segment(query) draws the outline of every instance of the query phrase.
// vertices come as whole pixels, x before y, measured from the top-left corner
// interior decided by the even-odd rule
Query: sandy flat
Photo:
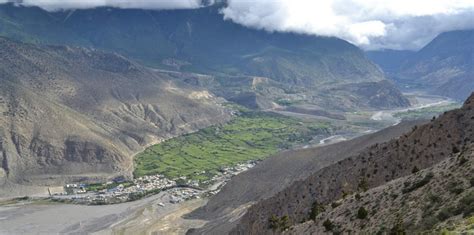
[[[114,205],[92,206],[64,204],[46,204],[32,203],[18,204],[0,207],[0,234],[89,234],[93,233],[100,234],[128,234],[132,233],[149,234],[154,231],[158,232],[163,231],[169,234],[167,231],[177,234],[183,234],[188,228],[178,228],[177,224],[187,224],[180,216],[204,204],[206,200],[200,199],[188,201],[178,204],[172,204],[168,203],[170,194],[166,192],[161,193],[142,200]],[[189,221],[189,226],[195,226],[199,227],[200,221]],[[157,205],[162,202],[165,206]]]

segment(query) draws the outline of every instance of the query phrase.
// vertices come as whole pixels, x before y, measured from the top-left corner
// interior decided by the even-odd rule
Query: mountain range
[[[23,7],[4,3],[0,8],[0,35],[25,42],[45,44],[61,44],[96,48],[121,54],[148,66],[159,69],[199,73],[214,76],[212,86],[225,97],[232,100],[244,100],[243,105],[252,100],[264,109],[272,108],[271,103],[277,100],[303,101],[323,106],[325,109],[339,107],[339,109],[404,107],[410,104],[385,78],[381,70],[367,58],[362,50],[343,40],[332,37],[320,37],[302,34],[271,32],[248,28],[224,19],[220,12],[221,4],[196,9],[159,11],[132,9],[102,8],[49,12],[37,7]],[[377,103],[365,102],[369,97],[356,93],[354,97],[346,88],[365,89],[370,88],[372,95],[387,98],[384,102]],[[250,80],[263,77],[269,80],[258,85],[248,86]],[[329,92],[335,93],[334,97],[323,97]],[[259,97],[260,102],[255,102],[255,97]]]
[[[423,48],[416,52],[410,51],[395,51],[391,50],[368,52],[368,57],[377,63],[390,77],[403,86],[426,90],[434,94],[446,96],[459,100],[465,100],[474,88],[474,77],[473,79],[474,65],[474,30],[461,30],[442,33],[435,38]]]

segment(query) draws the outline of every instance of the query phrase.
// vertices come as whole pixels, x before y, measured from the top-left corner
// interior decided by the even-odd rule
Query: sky
[[[271,31],[294,32],[324,36],[335,36],[346,40],[366,50],[391,49],[402,49],[415,50],[421,48],[440,33],[453,30],[474,28],[474,0],[227,0],[227,6],[221,9],[221,13],[225,19],[250,27]],[[15,0],[21,4],[29,6],[33,5],[52,11],[67,9],[90,8],[104,6],[127,8],[158,9],[180,9],[197,8],[202,6],[202,0]],[[208,0],[205,2],[212,2],[216,0]],[[10,0],[0,0],[5,2]]]

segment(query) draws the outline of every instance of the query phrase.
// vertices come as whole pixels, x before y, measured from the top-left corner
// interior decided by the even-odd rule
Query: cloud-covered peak
[[[274,31],[290,31],[327,36],[336,36],[368,49],[388,48],[397,49],[416,49],[424,45],[438,34],[442,32],[457,29],[474,28],[474,0],[468,0],[344,0],[327,0],[323,1],[305,0],[261,0],[257,1],[241,0],[229,0],[227,7],[221,10],[225,17],[243,25]]]
[[[440,33],[453,30],[474,28],[474,0],[326,0],[322,1],[316,0],[0,0],[0,3],[13,1],[19,5],[32,6],[38,6],[51,11],[66,9],[80,9],[109,6],[108,7],[143,9],[192,9],[223,1],[227,3],[221,10],[224,18],[249,27],[271,31],[294,32],[324,36],[335,36],[351,42],[366,49],[379,49],[383,48],[398,49],[417,49],[423,46]]]

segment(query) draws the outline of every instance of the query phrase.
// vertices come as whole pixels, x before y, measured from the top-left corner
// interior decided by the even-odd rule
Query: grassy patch
[[[296,145],[308,142],[314,135],[323,133],[328,131],[329,125],[321,122],[307,122],[296,119],[274,114],[246,112],[225,124],[206,128],[194,133],[181,136],[150,147],[135,157],[135,177],[146,175],[162,174],[171,179],[185,176],[189,179],[203,181],[212,178],[222,167],[235,165],[242,162],[262,159],[282,149],[286,149]]]

